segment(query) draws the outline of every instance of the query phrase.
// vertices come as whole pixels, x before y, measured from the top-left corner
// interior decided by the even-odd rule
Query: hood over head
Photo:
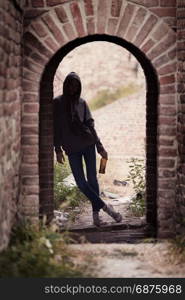
[[[66,77],[63,84],[63,95],[71,102],[75,102],[79,100],[81,93],[82,85],[81,87],[81,82],[80,78],[77,73],[73,72],[70,72]]]

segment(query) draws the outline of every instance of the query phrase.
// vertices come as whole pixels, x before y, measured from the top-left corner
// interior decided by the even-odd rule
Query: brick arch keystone
[[[23,213],[33,218],[39,215],[39,205],[43,214],[42,207],[47,213],[52,212],[53,186],[52,176],[53,168],[53,159],[48,160],[48,151],[52,151],[52,118],[51,113],[53,104],[48,99],[52,100],[52,82],[57,66],[50,63],[54,57],[58,55],[61,49],[73,41],[79,42],[81,38],[105,35],[120,39],[129,46],[127,47],[135,56],[138,48],[138,58],[142,56],[140,63],[145,71],[145,62],[151,65],[158,81],[160,89],[159,95],[150,85],[152,91],[148,88],[147,93],[151,97],[146,101],[151,110],[156,111],[156,123],[153,128],[156,133],[156,144],[152,138],[152,134],[148,135],[148,144],[155,143],[156,151],[151,151],[148,160],[148,169],[152,173],[152,159],[156,158],[156,201],[155,206],[157,218],[158,236],[171,236],[173,232],[173,220],[171,216],[174,208],[174,186],[176,182],[176,174],[175,169],[177,156],[176,141],[176,97],[175,93],[176,67],[175,51],[176,43],[176,35],[170,27],[158,16],[153,14],[150,10],[136,4],[125,1],[118,1],[120,6],[119,10],[112,4],[116,2],[101,0],[94,2],[85,0],[67,2],[52,8],[47,12],[33,20],[28,26],[24,35],[23,90],[24,94],[22,106],[22,186],[24,195],[22,205]],[[152,120],[147,119],[149,130],[152,130]],[[146,78],[150,82],[150,72],[145,72]],[[150,216],[155,207],[149,204]],[[45,69],[50,65],[50,74],[46,74]],[[155,81],[153,85],[157,88]]]

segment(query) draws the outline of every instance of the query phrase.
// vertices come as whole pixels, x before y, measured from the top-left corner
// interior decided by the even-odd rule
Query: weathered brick
[[[151,8],[151,10],[152,12],[160,17],[175,17],[176,15],[176,9],[174,8],[167,8],[162,7],[160,8]]]
[[[36,22],[32,22],[32,26],[36,34],[40,37],[45,37],[48,33],[46,29],[42,23],[38,21]]]
[[[27,69],[24,69],[23,74],[24,79],[32,81],[39,82],[39,79],[34,72],[28,72]]]
[[[153,38],[157,41],[161,40],[167,33],[169,30],[169,26],[168,28],[167,24],[163,23],[161,24],[159,24],[159,25],[152,35]]]
[[[134,43],[136,46],[140,46],[141,44],[145,39],[149,33],[153,28],[157,22],[157,17],[156,17],[152,15],[150,16],[149,16],[140,30],[136,37],[134,41]]]
[[[39,186],[35,185],[34,187],[34,185],[30,186],[29,185],[25,187],[25,191],[27,195],[38,195],[39,193]]]
[[[181,103],[185,103],[185,94],[181,94],[180,97],[180,101]],[[185,123],[185,120],[184,121]]]
[[[40,7],[44,7],[44,0],[31,0],[32,6],[34,7],[38,7],[36,8]]]
[[[109,19],[108,22],[107,32],[111,35],[114,35],[115,33],[118,22],[118,20],[116,19]]]
[[[169,84],[171,85],[162,85],[160,86],[160,90],[161,94],[168,94],[175,93],[176,92],[176,88],[174,84]]]
[[[176,124],[176,117],[171,118],[173,117],[164,117],[160,116],[159,119],[159,125],[170,125],[175,126]]]
[[[168,63],[169,63],[169,56],[168,58],[167,54],[163,54],[165,55],[162,55],[158,58],[154,59],[153,64],[156,68],[159,68],[164,65]]]
[[[159,139],[159,146],[173,146],[174,144],[174,140],[172,139],[168,139],[161,137]]]
[[[73,18],[76,28],[77,32],[80,37],[85,35],[85,31],[84,28],[81,14],[80,9],[78,5],[78,3],[74,3],[76,2],[72,3],[71,2],[70,7]]]
[[[185,7],[184,9],[182,8],[183,9],[178,9],[177,12],[177,19],[182,18],[184,18],[185,16]]]
[[[35,92],[35,94],[28,92],[29,93],[24,93],[23,101],[26,102],[38,102],[39,100],[39,98],[37,94]]]
[[[24,145],[38,145],[38,137],[27,136],[23,136],[21,139],[21,144]],[[33,162],[32,159],[31,161],[32,156],[25,156],[27,157],[23,157],[23,162],[27,162],[28,163]],[[38,162],[38,157],[34,156],[34,161],[36,163]]]
[[[148,57],[152,60],[160,55],[161,55],[161,51],[162,53],[164,52],[171,46],[176,42],[176,37],[175,35],[170,33],[171,34],[168,34],[164,40],[163,40],[157,45],[148,53]]]
[[[181,104],[181,112],[184,113],[185,113],[185,105],[183,104]]]
[[[24,104],[23,108],[23,112],[26,113],[35,113],[39,112],[39,104],[37,103],[33,103],[31,104]]]
[[[48,36],[45,40],[46,41],[44,41],[47,46],[48,47],[54,51],[55,53],[59,48],[58,43],[57,45],[55,41],[52,37]]]
[[[150,39],[148,40],[147,40],[141,48],[141,50],[145,53],[146,53],[154,46],[155,42],[151,39]]]
[[[176,172],[172,170],[159,169],[159,177],[161,177],[166,178],[164,177],[169,178],[174,178],[176,176]]]
[[[34,82],[23,80],[23,87],[24,91],[30,91],[30,90],[34,91],[38,91],[38,85]]]
[[[23,186],[24,185],[30,185],[30,186],[34,185],[38,185],[39,183],[39,178],[35,176],[34,177],[30,176],[24,176],[22,179]]]
[[[177,92],[180,93],[185,93],[185,84],[181,83],[180,82],[177,86]]]
[[[30,146],[26,146],[28,145],[24,146],[24,144],[22,147],[23,155],[31,155],[35,154],[38,155],[39,151],[39,146],[34,145]],[[25,134],[29,134],[31,133],[27,133]]]
[[[184,63],[184,60],[185,50],[182,50],[177,52],[177,57],[179,61],[183,61]]]
[[[184,40],[185,38],[185,30],[178,30],[177,35],[178,40]]]
[[[38,9],[40,10],[33,9],[29,9],[25,11],[24,16],[24,23],[25,21],[27,22],[23,24],[25,25],[26,28],[27,26],[27,24],[28,26],[31,20],[32,19],[40,16],[47,12],[47,10],[45,9]]]
[[[41,74],[40,73],[42,69],[41,68],[41,66],[39,66],[39,65],[35,63],[36,62],[29,59],[30,58],[25,58],[24,61],[24,67],[31,71]]]
[[[87,32],[90,36],[91,35],[95,33],[95,25],[94,18],[88,18],[87,21]]]
[[[173,159],[159,159],[158,164],[159,164],[159,168],[174,168],[175,164],[175,160]],[[162,156],[169,156],[165,154],[165,155]]]
[[[29,216],[29,210],[31,210],[32,211],[33,209],[36,214],[38,210],[39,200],[38,196],[34,195],[27,195],[26,197],[25,195],[23,206],[24,204],[24,208],[25,210],[25,206],[29,208],[28,213]]]
[[[122,18],[121,19],[117,33],[118,36],[124,37],[124,35],[128,27],[129,23],[130,22],[135,10],[136,9],[134,5],[131,5],[129,2],[126,7]]]
[[[67,23],[63,25],[63,27],[64,31],[69,39],[69,40],[73,40],[78,37],[76,35],[71,24],[69,23]]]
[[[147,13],[146,9],[141,8],[140,7],[136,13],[136,17],[135,15],[134,19],[128,29],[128,31],[125,37],[127,40],[132,41],[132,40],[136,34],[138,29],[139,29]]]
[[[69,0],[46,0],[47,7],[48,6],[55,6],[61,4],[62,4],[68,1]]]
[[[176,51],[176,47],[173,48],[173,49],[168,52],[168,56],[170,59],[171,60],[175,59],[176,57],[177,52]]]
[[[45,55],[50,58],[52,55],[52,53],[37,39],[32,33],[28,32],[27,31],[24,35],[24,42],[29,44],[33,47],[35,48],[44,55]]]
[[[185,74],[181,72],[178,72],[177,74],[177,78],[178,82],[183,82],[185,79]]]
[[[30,164],[22,164],[21,169],[22,174],[26,175],[24,176],[31,175],[37,175],[38,173],[38,165],[33,165],[32,163]]]
[[[175,82],[175,77],[172,73],[172,75],[169,75],[160,77],[160,84],[163,85],[173,83]]]
[[[87,16],[91,16],[94,15],[94,11],[93,7],[92,0],[84,0],[85,10],[85,12]]]
[[[22,135],[37,135],[38,133],[38,127],[36,126],[30,126],[28,127],[22,127]]]
[[[177,155],[177,150],[175,149],[165,148],[161,148],[159,151],[159,155],[163,157],[163,156],[170,157],[176,157]]]
[[[62,35],[61,31],[58,27],[53,19],[50,15],[47,15],[43,17],[43,19],[46,24],[51,32],[55,38],[55,41],[61,44],[62,45],[64,44],[65,40],[64,36]]]
[[[163,126],[162,128],[162,125],[159,129],[159,134],[167,137],[168,136],[174,136],[175,138],[176,134],[176,126],[169,126],[171,127],[167,126]]]
[[[5,103],[3,108],[4,110],[4,115],[7,116],[11,116],[12,115],[14,111],[12,103]]]
[[[176,31],[176,18],[174,17],[167,17],[166,16],[165,21],[169,27],[170,27],[174,30]]]
[[[131,0],[129,1],[140,5],[142,5],[148,7],[155,7],[159,5],[159,0]]]
[[[33,66],[31,67],[36,69],[37,64],[38,64],[43,67],[44,66],[45,66],[48,60],[47,58],[42,56],[38,53],[37,52],[33,52],[30,56],[31,59],[32,57],[32,64]]]
[[[171,63],[162,67],[158,69],[158,73],[159,75],[163,75],[173,73],[176,71],[176,62],[172,62],[174,63]]]
[[[185,8],[185,5],[184,0],[178,0],[178,1],[177,4],[179,9]],[[177,1],[177,0],[176,0],[176,1]]]
[[[176,185],[176,180],[172,179],[170,180],[160,180],[158,184],[158,187],[162,189],[166,189],[168,190],[175,189]]]
[[[185,41],[179,41],[179,37],[177,43],[177,51],[182,50],[184,50],[185,46]]]
[[[160,197],[164,197],[166,199],[170,199],[170,198],[174,199],[175,195],[175,191],[173,190],[168,191],[166,190],[162,190],[164,191],[159,191],[159,195]],[[166,226],[169,226],[169,223],[167,223],[168,225]]]
[[[119,17],[122,4],[122,0],[112,0],[111,9],[111,15],[114,17]]]
[[[64,7],[60,6],[61,7],[57,7],[55,10],[58,17],[60,21],[60,22],[64,23],[68,22],[68,18],[65,10]]]
[[[36,155],[23,155],[22,159],[23,163],[27,164],[34,163],[32,164],[37,164],[39,161],[38,155],[34,154]]]
[[[159,100],[161,105],[165,104],[168,105],[173,105],[171,104],[175,105],[176,101],[176,95],[160,95],[160,100]]]
[[[160,6],[163,7],[163,6],[166,7],[176,7],[176,1],[178,0],[166,0],[168,1],[164,0],[160,0]]]
[[[105,33],[107,18],[107,1],[105,0],[100,0],[98,1],[98,5],[97,12],[98,10],[97,17],[97,32],[100,33]]]

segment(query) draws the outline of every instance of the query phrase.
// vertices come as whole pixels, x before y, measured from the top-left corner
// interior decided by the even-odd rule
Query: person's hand
[[[102,157],[103,158],[108,159],[108,155],[107,151],[103,150],[99,153]]]
[[[57,154],[56,152],[57,162],[63,164],[64,164],[65,160],[64,154],[62,152],[58,152]]]

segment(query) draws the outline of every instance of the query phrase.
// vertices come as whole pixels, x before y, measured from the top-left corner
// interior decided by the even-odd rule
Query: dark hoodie
[[[80,97],[81,91],[81,81],[79,77],[75,72],[70,72],[67,76],[64,81],[63,88],[63,94],[53,99],[54,106],[53,104],[54,133],[54,145],[56,153],[62,151],[61,146],[67,155],[68,155],[79,151],[90,145],[96,144],[96,148],[99,153],[104,150],[103,145],[102,145],[94,127],[94,120],[92,116],[88,106],[85,100]]]

